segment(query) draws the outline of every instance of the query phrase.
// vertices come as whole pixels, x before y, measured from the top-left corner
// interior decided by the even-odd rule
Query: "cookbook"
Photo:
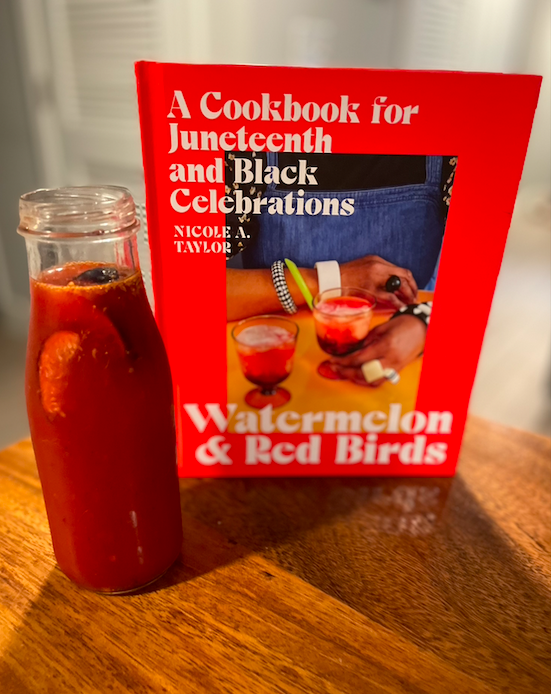
[[[450,476],[455,473],[471,390],[525,157],[541,78],[527,75],[352,69],[140,63],[136,65],[155,312],[168,352],[173,378],[179,474],[184,477],[307,476]]]

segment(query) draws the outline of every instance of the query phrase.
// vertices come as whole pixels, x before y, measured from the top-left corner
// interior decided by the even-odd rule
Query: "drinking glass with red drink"
[[[339,357],[348,355],[360,349],[364,346],[369,330],[373,312],[376,305],[376,298],[364,289],[344,287],[326,290],[317,295],[313,302],[313,314],[318,342],[322,350],[330,355]],[[341,378],[333,368],[330,361],[326,360],[318,366],[318,373],[325,378],[336,380]]]
[[[182,530],[176,462],[171,375],[166,352],[146,296],[138,260],[136,234],[139,227],[132,198],[126,189],[109,186],[39,190],[21,197],[19,233],[26,239],[30,274],[31,310],[26,369],[26,396],[31,435],[44,495],[55,554],[61,570],[78,585],[100,592],[117,593],[133,591],[152,582],[166,571],[181,552]]]
[[[249,406],[260,409],[269,404],[278,408],[288,402],[291,396],[287,390],[277,385],[288,377],[292,370],[294,353],[299,329],[295,322],[276,316],[265,315],[246,319],[240,322],[234,327],[232,334],[242,369],[246,378],[259,387],[248,392],[244,399]]]

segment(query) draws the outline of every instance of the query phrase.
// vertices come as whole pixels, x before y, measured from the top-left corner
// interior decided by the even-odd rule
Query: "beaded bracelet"
[[[293,314],[297,312],[297,307],[289,291],[285,276],[285,264],[280,260],[276,260],[271,267],[271,271],[274,287],[280,302],[284,310],[289,314]]]
[[[391,318],[391,320],[403,315],[410,315],[419,319],[428,327],[432,310],[432,301],[429,301],[418,304],[412,304],[399,309]]]

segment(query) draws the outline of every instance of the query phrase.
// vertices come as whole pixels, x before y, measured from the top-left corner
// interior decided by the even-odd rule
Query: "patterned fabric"
[[[391,320],[403,315],[410,315],[419,319],[428,327],[430,320],[432,309],[432,301],[430,301],[417,304],[412,304],[400,309],[391,317]]]
[[[458,158],[455,157],[448,158],[447,165],[445,160],[444,165],[443,173],[446,178],[443,184],[443,201],[446,207],[449,208],[451,202],[452,192]]]
[[[297,307],[289,291],[285,276],[285,268],[284,263],[280,260],[276,260],[271,267],[272,278],[275,290],[279,300],[284,310],[289,314],[293,314],[297,312]]]
[[[245,232],[245,236],[233,234],[225,241],[228,242],[226,256],[227,260],[243,251],[245,247],[255,240],[259,231],[259,222],[258,215],[243,215],[233,212],[226,215],[226,225],[230,226],[235,231],[241,226]],[[235,153],[226,153],[225,162],[225,194],[235,197],[237,190],[241,189],[243,195],[251,198],[262,197],[267,185],[241,184],[235,182]],[[265,153],[247,152],[239,152],[239,158],[247,158],[253,161],[258,157],[262,159],[262,168],[266,167],[266,157]]]

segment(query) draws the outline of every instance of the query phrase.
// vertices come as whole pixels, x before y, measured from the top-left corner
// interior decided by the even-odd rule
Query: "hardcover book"
[[[471,390],[524,161],[540,84],[537,76],[440,72],[142,63],[136,65],[156,316],[167,347],[173,376],[179,472],[183,477],[349,475],[451,476],[455,473]]]

